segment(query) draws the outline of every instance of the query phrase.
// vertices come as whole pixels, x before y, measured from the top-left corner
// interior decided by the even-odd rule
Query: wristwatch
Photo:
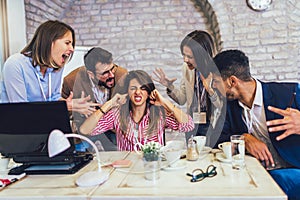
[[[173,91],[169,89],[169,88],[165,89],[167,90],[167,93],[171,93]]]

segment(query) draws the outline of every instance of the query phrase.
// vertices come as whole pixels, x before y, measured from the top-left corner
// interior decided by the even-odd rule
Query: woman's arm
[[[156,105],[160,105],[164,107],[167,112],[168,113],[172,114],[179,123],[186,123],[190,120],[189,119],[188,115],[179,108],[177,107],[167,99],[165,98],[155,89],[156,90],[153,90],[150,96],[151,102]]]
[[[20,56],[14,55],[10,57],[9,57],[5,63],[4,63],[2,75],[3,77],[3,83],[5,87],[7,95],[8,101],[9,102],[26,102],[28,101],[26,85],[25,82],[26,82],[24,72],[22,66],[23,65],[29,69],[31,69],[21,61]],[[35,80],[32,78],[36,78],[32,75],[31,80]]]
[[[179,88],[176,88],[173,83],[178,79],[176,78],[169,78],[166,76],[164,71],[160,68],[156,68],[154,72],[153,73],[155,74],[156,78],[152,77],[153,80],[158,82],[167,88],[167,92],[168,96],[174,100],[174,101],[180,105],[184,105],[186,102],[186,91],[185,80],[186,76],[185,75],[189,69],[188,70],[186,65],[185,63],[182,67],[182,79],[180,80],[180,84]]]
[[[86,135],[91,133],[95,128],[96,127],[98,122],[107,112],[113,108],[125,103],[127,94],[119,95],[121,94],[116,94],[114,97],[105,103],[96,111],[84,121],[84,123],[80,126],[80,130],[79,130],[81,133]]]

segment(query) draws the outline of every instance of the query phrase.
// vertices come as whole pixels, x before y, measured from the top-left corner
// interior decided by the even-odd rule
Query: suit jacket
[[[95,102],[96,101],[94,95],[88,74],[87,75],[87,70],[85,66],[83,66],[76,69],[71,72],[64,78],[62,88],[62,96],[63,98],[67,98],[70,94],[71,90],[74,94],[73,98],[80,98],[81,96],[81,92],[83,91],[85,95],[85,96],[90,95],[91,97],[91,101]],[[115,74],[115,82],[116,84],[122,81],[122,77],[127,73],[126,69],[119,66],[116,71]],[[73,119],[77,128],[83,123],[86,118],[78,113],[73,113]],[[114,87],[110,93],[111,94],[113,94],[115,88]]]
[[[286,109],[289,105],[289,104],[294,92],[296,93],[296,96],[291,107],[295,108],[300,109],[300,85],[297,83],[276,83],[272,82],[268,83],[262,83],[263,97],[264,108],[266,116],[267,121],[281,118],[283,117],[272,112],[267,109],[268,105],[273,106],[283,109]],[[225,123],[220,137],[218,143],[230,140],[230,135],[248,133],[247,125],[243,122],[242,117],[243,109],[239,105],[237,100],[233,101],[227,101],[227,111]],[[269,133],[272,144],[279,154],[285,161],[294,166],[300,168],[300,135],[291,135],[281,141],[277,141],[276,137],[285,131],[280,131],[278,132]]]

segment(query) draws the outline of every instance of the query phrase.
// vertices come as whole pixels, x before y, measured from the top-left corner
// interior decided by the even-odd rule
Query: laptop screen
[[[48,150],[47,143],[49,134],[53,129],[58,129],[66,133],[72,133],[70,122],[69,115],[65,101],[54,101],[52,102],[37,102],[15,103],[6,103],[0,104],[0,153],[8,157],[17,158],[23,158],[30,163],[31,156],[35,160],[40,157],[44,159],[48,157]],[[74,151],[74,145],[70,145],[72,146],[62,154],[72,154]]]

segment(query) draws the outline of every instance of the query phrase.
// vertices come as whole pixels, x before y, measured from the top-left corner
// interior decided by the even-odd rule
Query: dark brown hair
[[[180,47],[181,52],[183,55],[183,47],[185,46],[189,47],[192,51],[197,65],[197,70],[199,70],[204,76],[206,78],[211,70],[210,68],[212,61],[212,57],[214,56],[215,50],[214,43],[212,38],[209,33],[206,32],[201,30],[195,30],[187,35],[182,41]]]
[[[112,61],[112,53],[111,53],[108,51],[99,47],[92,47],[84,56],[84,62],[87,69],[95,73],[95,68],[96,64],[100,62],[103,64],[110,64]]]
[[[72,34],[73,41],[72,43],[73,49],[75,46],[75,33],[72,27],[62,22],[55,20],[56,21],[50,20],[49,20],[40,25],[35,32],[33,38],[21,52],[24,55],[32,58],[32,65],[35,66],[39,65],[40,66],[53,66],[53,62],[51,59],[51,51],[52,43],[56,40],[62,38],[69,30]]]
[[[136,79],[143,87],[147,92],[149,96],[151,93],[155,88],[155,86],[151,78],[145,71],[141,70],[135,70],[128,72],[128,73],[124,80],[124,92],[128,93],[127,92],[129,87],[130,80]],[[147,102],[147,105],[145,110],[145,114],[148,108],[150,109],[149,123],[147,133],[151,136],[158,133],[157,132],[158,124],[159,119],[161,114],[165,117],[165,113],[164,110],[157,106],[150,104],[150,98],[148,98],[146,104]],[[129,123],[130,111],[132,111],[132,107],[131,102],[128,96],[127,95],[127,100],[125,104],[121,106],[120,113],[120,122],[121,120],[120,126],[125,135],[126,131],[127,133],[127,127]]]

